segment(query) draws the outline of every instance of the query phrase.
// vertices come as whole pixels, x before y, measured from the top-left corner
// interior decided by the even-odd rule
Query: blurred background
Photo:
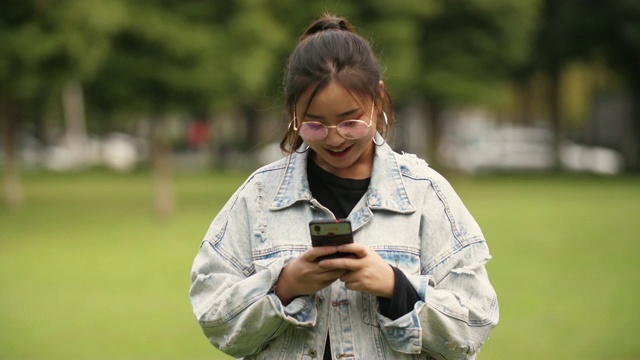
[[[537,0],[401,0],[389,1],[197,0],[5,0],[0,3],[0,174],[3,180],[0,201],[0,359],[226,358],[207,343],[193,318],[188,300],[190,264],[211,219],[253,169],[282,156],[277,146],[289,120],[283,109],[283,75],[287,58],[305,27],[325,10],[349,18],[380,56],[386,84],[394,100],[397,122],[394,149],[417,154],[449,178],[483,228],[495,258],[488,266],[501,303],[501,323],[481,353],[480,359],[640,359],[640,346],[631,334],[640,334],[640,267],[637,263],[640,223],[640,0]]]

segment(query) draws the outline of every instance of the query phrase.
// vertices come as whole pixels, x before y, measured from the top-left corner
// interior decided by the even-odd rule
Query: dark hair
[[[392,102],[386,88],[382,97],[379,90],[379,83],[382,78],[379,62],[372,50],[369,42],[355,32],[352,26],[346,19],[329,14],[325,14],[309,26],[303,34],[289,58],[285,73],[285,83],[286,109],[289,115],[289,119],[293,119],[295,106],[302,93],[314,85],[308,104],[310,105],[315,95],[334,79],[351,93],[363,99],[369,97],[376,102],[382,101],[382,107],[388,116],[388,126],[379,114],[376,128],[384,137],[391,128],[394,122]],[[287,153],[292,153],[301,145],[302,140],[290,124],[280,143],[280,148]]]

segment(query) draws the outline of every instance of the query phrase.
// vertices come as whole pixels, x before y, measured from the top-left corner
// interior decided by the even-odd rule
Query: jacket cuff
[[[269,272],[271,276],[269,287],[269,291],[267,295],[276,313],[286,321],[295,326],[314,326],[317,320],[317,309],[315,305],[315,297],[311,295],[301,296],[293,299],[286,307],[275,294],[274,289],[275,284],[282,270],[292,259],[279,258],[271,262],[264,262],[258,265],[265,267]]]

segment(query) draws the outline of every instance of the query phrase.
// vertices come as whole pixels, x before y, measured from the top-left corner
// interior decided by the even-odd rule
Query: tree
[[[556,136],[555,148],[557,153],[562,135],[562,121],[560,84],[568,63],[578,60],[594,62],[606,61],[613,71],[619,73],[632,96],[634,111],[632,126],[634,149],[629,160],[629,170],[640,172],[640,65],[640,2],[633,0],[618,0],[603,2],[588,0],[545,0],[542,4],[542,13],[533,43],[534,52],[528,61],[512,69],[515,77],[524,83],[540,73],[544,74],[549,84],[547,101],[550,119]]]
[[[14,210],[20,207],[23,201],[20,180],[20,170],[18,160],[18,136],[22,109],[26,108],[25,103],[32,98],[41,84],[38,74],[38,66],[49,53],[51,41],[37,23],[32,21],[36,15],[36,9],[27,2],[11,1],[0,4],[0,90],[0,129],[3,133],[4,173],[4,190],[8,208]],[[35,41],[40,44],[41,48],[37,49],[33,46],[27,46]]]
[[[519,1],[497,0],[480,2],[463,0],[454,1],[442,0],[423,1],[401,0],[390,7],[384,1],[374,1],[369,11],[376,16],[363,16],[373,20],[365,26],[378,36],[377,46],[383,50],[383,58],[389,69],[387,77],[393,91],[409,102],[424,102],[429,109],[426,153],[431,163],[437,163],[436,151],[440,137],[442,112],[446,107],[461,104],[481,104],[494,106],[500,102],[504,95],[504,86],[509,74],[508,69],[526,60],[530,54],[530,39],[536,19],[537,1]]]
[[[133,116],[147,117],[149,123],[154,187],[154,209],[159,218],[169,218],[175,207],[172,186],[171,145],[166,126],[168,116],[177,113],[188,113],[193,109],[208,108],[213,103],[228,100],[224,95],[225,85],[229,80],[226,71],[228,63],[225,40],[226,35],[218,20],[231,10],[231,3],[221,2],[192,1],[184,3],[148,1],[127,2],[126,20],[114,36],[113,50],[104,66],[89,86],[95,102],[103,108],[111,108],[127,112]]]
[[[546,75],[548,82],[548,94],[547,101],[549,109],[549,117],[554,135],[554,169],[559,170],[560,164],[559,159],[560,145],[562,133],[561,90],[560,92],[561,76],[568,61],[578,50],[571,38],[570,31],[574,12],[569,2],[563,1],[544,0],[542,7],[542,16],[536,38],[534,42],[537,57],[530,60],[534,65],[528,68],[532,70],[536,68],[541,69]],[[533,77],[533,72],[528,75]]]
[[[582,39],[586,38],[592,39],[591,46],[585,46],[584,52],[597,59],[603,57],[614,70],[621,74],[625,85],[631,96],[631,103],[633,108],[630,129],[633,141],[631,153],[628,159],[628,170],[636,173],[640,172],[640,1],[634,0],[619,0],[604,2],[583,0],[580,7],[585,14],[584,19],[590,20],[577,23],[580,27],[576,30],[576,39]]]
[[[109,47],[108,34],[117,22],[118,16],[110,16],[118,6],[117,1],[107,3],[94,0],[65,0],[54,3],[47,1],[20,1],[10,0],[0,4],[0,88],[4,89],[0,95],[1,119],[4,136],[5,174],[5,192],[9,208],[17,208],[21,204],[19,167],[17,158],[18,132],[28,117],[42,117],[44,99],[48,98],[53,93],[61,94],[64,87],[77,90],[83,80],[91,77],[99,67]]]
[[[228,35],[224,38],[225,42],[225,52],[227,59],[225,90],[226,98],[236,104],[231,106],[240,108],[245,122],[239,122],[246,132],[242,146],[245,150],[259,143],[259,122],[263,113],[262,109],[269,109],[280,94],[281,77],[277,81],[275,75],[281,75],[283,67],[289,39],[293,37],[287,28],[288,18],[292,15],[287,11],[277,11],[272,1],[236,1],[236,6],[219,25],[223,27]]]

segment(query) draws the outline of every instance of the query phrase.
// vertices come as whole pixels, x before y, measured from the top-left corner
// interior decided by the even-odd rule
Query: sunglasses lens
[[[349,139],[358,139],[366,136],[369,130],[369,126],[363,120],[346,120],[339,123],[336,128],[339,134],[343,137]],[[300,136],[306,141],[320,141],[326,138],[329,130],[328,127],[323,124],[315,122],[305,122],[300,125]]]
[[[368,132],[369,128],[367,124],[360,120],[347,120],[340,123],[337,128],[338,131],[343,137],[351,139],[358,139],[364,137]]]
[[[324,125],[317,123],[312,123],[306,122],[301,124],[300,129],[300,135],[304,140],[309,141],[318,141],[323,139],[327,136],[328,130]]]

